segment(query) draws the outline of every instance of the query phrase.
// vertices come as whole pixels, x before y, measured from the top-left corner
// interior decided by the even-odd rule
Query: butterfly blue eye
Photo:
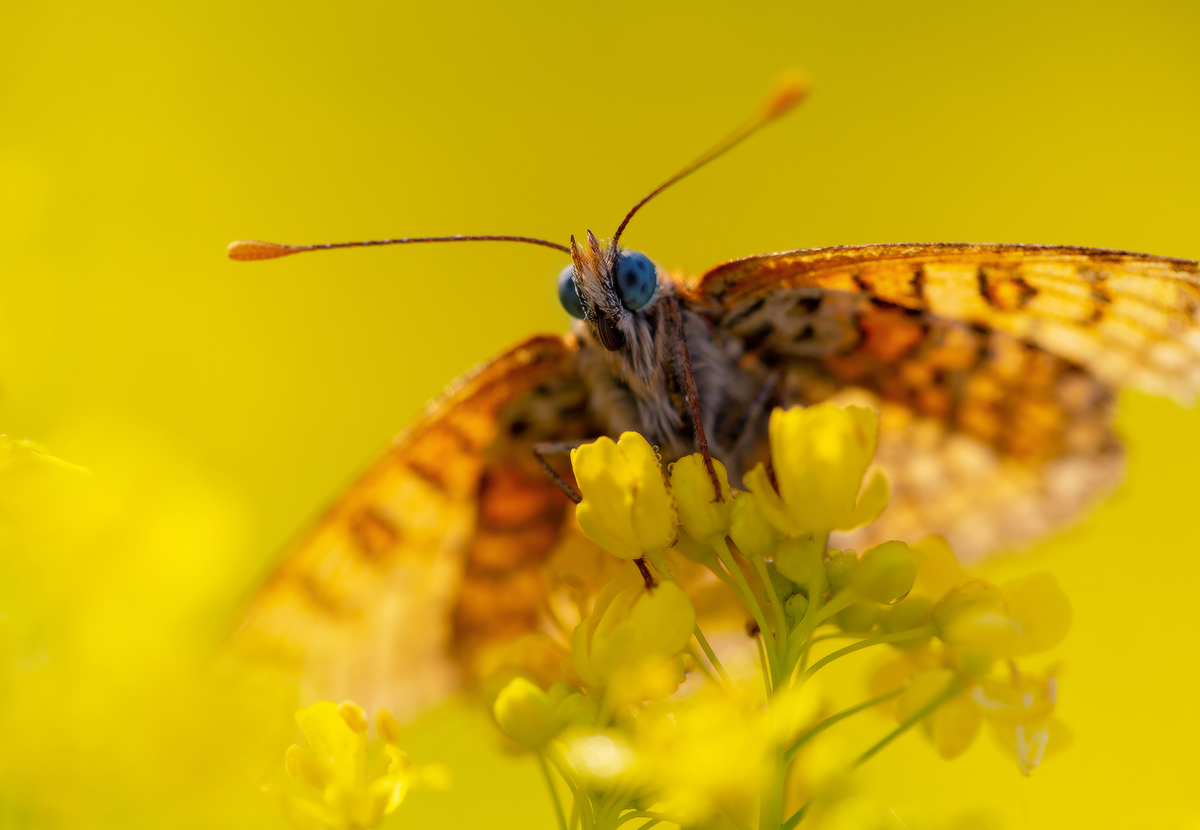
[[[585,314],[573,278],[573,265],[567,265],[560,273],[558,277],[558,293],[561,304],[568,314],[577,319],[585,319]]]
[[[657,286],[657,279],[655,266],[644,254],[633,251],[621,251],[616,268],[616,286],[625,306],[633,312],[646,306],[654,297]]]

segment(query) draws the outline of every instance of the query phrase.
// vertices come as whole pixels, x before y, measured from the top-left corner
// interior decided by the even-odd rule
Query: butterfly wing
[[[459,687],[464,668],[494,640],[507,640],[534,626],[545,595],[541,563],[558,539],[568,502],[532,460],[532,441],[560,439],[562,431],[586,431],[586,395],[574,372],[575,344],[567,338],[533,337],[451,386],[443,400],[433,404],[289,551],[251,603],[231,644],[236,654],[258,665],[274,665],[299,681],[300,700],[352,698],[370,709],[384,705],[403,718]]]
[[[717,339],[744,349],[743,365],[758,365],[759,375],[778,367],[785,372],[784,399],[807,403],[833,398],[866,400],[880,408],[883,430],[877,458],[892,478],[895,499],[881,521],[866,533],[910,539],[931,531],[947,536],[960,552],[969,556],[1035,536],[1069,519],[1120,478],[1123,454],[1110,426],[1115,389],[1128,387],[1191,401],[1200,389],[1200,279],[1196,262],[1095,249],[1039,246],[934,244],[865,246],[807,250],[735,260],[709,271],[690,291],[696,307],[707,308]]]

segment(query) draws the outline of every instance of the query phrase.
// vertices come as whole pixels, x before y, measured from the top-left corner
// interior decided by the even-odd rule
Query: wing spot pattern
[[[400,538],[400,534],[393,523],[371,507],[366,507],[350,525],[350,532],[356,543],[356,549],[367,559],[376,563],[381,563],[387,558],[387,554],[394,549]]]

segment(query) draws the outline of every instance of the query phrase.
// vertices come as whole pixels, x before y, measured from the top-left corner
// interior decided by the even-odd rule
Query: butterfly
[[[301,697],[347,698],[408,716],[462,687],[523,634],[558,627],[565,632],[586,610],[588,591],[605,576],[608,558],[577,531],[570,472],[545,452],[633,429],[647,436],[668,462],[698,448],[725,462],[733,482],[765,454],[766,421],[771,408],[831,400],[874,405],[882,422],[877,461],[892,481],[893,500],[878,522],[839,541],[851,545],[940,533],[964,559],[1035,537],[1075,517],[1120,479],[1124,456],[1112,426],[1116,391],[1129,387],[1190,401],[1200,388],[1200,267],[1193,261],[1090,248],[995,244],[895,244],[798,250],[733,260],[695,278],[663,269],[644,254],[619,247],[620,237],[632,216],[654,196],[788,110],[805,95],[806,85],[792,78],[745,125],[636,204],[607,243],[588,232],[582,245],[511,236],[429,237],[299,246],[252,241],[232,243],[229,256],[247,261],[331,248],[422,242],[496,240],[544,245],[571,255],[557,282],[560,301],[577,322],[569,334],[533,336],[454,382],[289,551],[250,604],[234,639],[241,654],[282,665],[299,680]]]

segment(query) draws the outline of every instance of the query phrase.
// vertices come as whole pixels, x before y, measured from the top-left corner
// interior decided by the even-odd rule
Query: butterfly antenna
[[[452,236],[397,238],[351,242],[302,245],[291,245],[253,240],[243,240],[230,243],[227,249],[227,254],[231,259],[239,261],[249,261],[275,258],[309,251],[433,242],[498,241],[527,243],[555,249],[569,254],[570,250],[567,246],[541,239],[521,236],[497,235],[454,235]]]
[[[799,71],[792,70],[785,73],[778,79],[764,104],[755,114],[707,152],[685,167],[638,201],[626,215],[615,233],[609,249],[616,252],[618,241],[631,219],[644,205],[666,189],[737,145],[764,126],[790,110],[807,96],[811,86],[808,77]]]

